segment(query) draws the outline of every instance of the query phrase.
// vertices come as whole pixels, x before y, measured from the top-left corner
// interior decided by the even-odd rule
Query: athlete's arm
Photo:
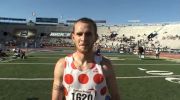
[[[55,66],[54,71],[54,79],[52,91],[52,100],[63,100],[64,96],[64,92],[63,94],[64,91],[62,82],[63,80],[63,74],[65,63],[65,59],[63,58],[59,60],[58,61]]]
[[[111,100],[120,100],[120,95],[118,89],[117,83],[115,75],[112,64],[111,65],[111,61],[103,57],[103,61],[102,59],[103,65],[103,70],[105,75],[108,88],[109,91],[111,96]]]

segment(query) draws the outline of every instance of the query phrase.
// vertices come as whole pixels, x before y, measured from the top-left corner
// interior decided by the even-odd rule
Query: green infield
[[[139,59],[137,55],[122,54],[110,53],[103,53],[104,56],[111,59],[116,75],[118,85],[120,93],[122,100],[179,100],[180,96],[180,63],[175,62],[164,59],[155,59],[147,57],[141,60]],[[51,91],[53,79],[53,72],[55,64],[59,58],[66,56],[67,54],[62,51],[46,52],[39,52],[41,51],[29,53],[27,59],[21,60],[22,59],[9,60],[4,62],[0,62],[0,100],[50,100],[51,96]]]

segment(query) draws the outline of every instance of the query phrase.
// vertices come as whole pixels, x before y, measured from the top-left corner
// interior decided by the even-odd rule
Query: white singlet
[[[103,74],[102,67],[100,64],[101,60],[102,62],[102,57],[101,55],[97,56],[97,54],[94,59],[95,60],[91,67],[89,69],[82,71],[78,70],[75,66],[73,62],[73,58],[71,54],[70,56],[65,57],[65,61],[66,61],[63,78],[64,93],[66,98],[66,100],[110,100],[110,96],[108,90],[106,82],[105,77]]]

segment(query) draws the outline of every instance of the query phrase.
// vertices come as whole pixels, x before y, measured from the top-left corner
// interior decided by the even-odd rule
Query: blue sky
[[[58,18],[62,20],[67,21],[65,20],[77,19],[81,17],[89,17],[96,20],[105,20],[110,24],[116,24],[127,23],[129,19],[130,20],[142,20],[140,21],[144,23],[165,22],[180,21],[180,0],[1,0],[0,3],[0,17],[22,18],[31,19],[35,19],[35,15],[33,18],[32,13],[32,12],[36,12],[36,17],[49,17]]]

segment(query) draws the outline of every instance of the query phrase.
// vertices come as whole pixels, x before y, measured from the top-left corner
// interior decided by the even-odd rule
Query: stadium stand
[[[98,29],[99,39],[96,43],[106,50],[109,51],[114,51],[121,52],[119,51],[127,52],[131,51],[131,52],[138,48],[138,46],[143,46],[148,50],[152,50],[155,48],[160,47],[162,50],[175,49],[179,50],[180,48],[179,41],[180,43],[180,24],[178,23],[173,23],[139,24],[131,24],[127,23],[129,24],[115,25],[109,25],[105,24],[101,25],[98,25]],[[31,19],[29,22],[25,19],[13,18],[7,18],[1,17],[0,26],[0,43],[1,48],[13,48],[17,47],[22,48],[35,48],[58,47],[72,47],[73,45],[71,40],[70,39],[70,34],[72,30],[72,22],[71,24],[65,23],[57,23],[58,19],[54,18],[39,18],[41,19],[37,21],[39,22],[33,22]],[[53,20],[52,22],[51,24],[51,19]],[[1,20],[5,20],[4,22]],[[16,20],[13,22],[11,21]],[[43,20],[43,22],[40,21]],[[16,22],[19,21],[18,23]]]

